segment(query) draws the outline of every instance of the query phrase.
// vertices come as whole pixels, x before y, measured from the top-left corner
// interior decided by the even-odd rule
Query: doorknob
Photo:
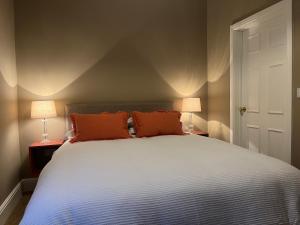
[[[244,106],[242,107],[240,107],[240,114],[243,115],[247,110],[248,109]]]

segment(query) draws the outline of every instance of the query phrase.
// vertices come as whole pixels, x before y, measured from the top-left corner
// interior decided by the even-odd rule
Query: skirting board
[[[0,225],[3,225],[11,214],[18,203],[21,199],[22,197],[22,193],[21,182],[19,182],[15,188],[12,191],[1,205],[0,208]]]
[[[37,182],[37,178],[31,178],[29,179],[25,179],[21,180],[11,192],[5,200],[0,206],[0,225],[4,225],[7,220],[21,199],[24,192],[25,193],[31,192],[33,191],[35,187]]]

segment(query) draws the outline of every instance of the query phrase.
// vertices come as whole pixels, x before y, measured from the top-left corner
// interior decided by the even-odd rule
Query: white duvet
[[[210,225],[235,224],[240,225],[247,224],[251,225],[286,224],[300,224],[300,171],[281,161],[259,154],[213,139],[191,135],[186,136],[164,136],[149,138],[106,141],[94,141],[74,144],[66,143],[55,153],[52,159],[42,172],[35,191],[27,208],[21,224],[28,225],[113,224],[199,224]]]

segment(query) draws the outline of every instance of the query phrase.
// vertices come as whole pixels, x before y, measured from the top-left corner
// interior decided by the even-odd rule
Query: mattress
[[[37,186],[27,207],[21,224],[26,225],[115,224],[203,224],[207,225],[238,224],[264,225],[273,224],[300,224],[300,174],[299,170],[279,160],[260,154],[214,139],[193,135],[184,136],[162,136],[150,138],[138,138],[122,140],[102,141],[94,141],[71,144],[67,142],[55,153],[52,159],[43,170],[39,178]]]

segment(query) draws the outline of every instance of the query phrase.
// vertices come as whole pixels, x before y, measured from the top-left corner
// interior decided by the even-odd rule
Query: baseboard
[[[28,178],[30,179],[25,179],[21,180],[11,192],[5,200],[0,206],[0,225],[4,225],[7,220],[21,199],[23,195],[23,193],[33,192],[37,183],[37,178]]]
[[[1,205],[0,208],[0,225],[4,225],[6,221],[13,211],[21,199],[22,197],[22,182],[19,182],[16,186],[12,191]]]
[[[27,178],[29,179],[24,179],[21,181],[22,185],[22,192],[24,193],[33,192],[37,183],[38,178]]]

